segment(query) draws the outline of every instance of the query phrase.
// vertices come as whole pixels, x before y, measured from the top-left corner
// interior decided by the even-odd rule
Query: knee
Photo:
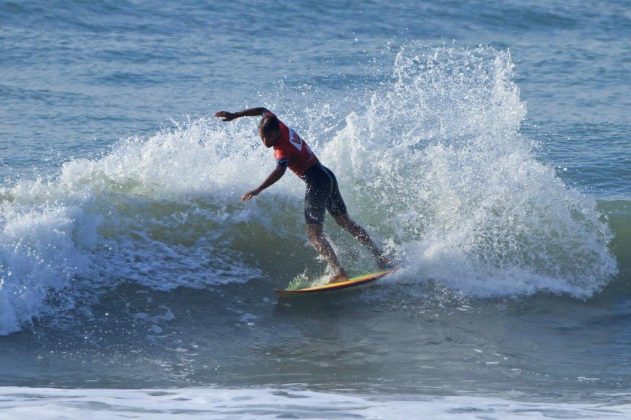
[[[311,243],[317,243],[321,242],[322,236],[322,226],[318,225],[307,225],[307,230],[308,238]]]
[[[317,234],[312,232],[309,232],[308,235],[308,239],[311,244],[316,244],[320,242],[320,235]]]

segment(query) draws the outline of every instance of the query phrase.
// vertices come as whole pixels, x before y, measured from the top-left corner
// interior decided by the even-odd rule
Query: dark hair
[[[270,133],[278,131],[280,128],[280,123],[277,117],[272,114],[268,114],[262,118],[259,124],[259,129],[264,133]]]

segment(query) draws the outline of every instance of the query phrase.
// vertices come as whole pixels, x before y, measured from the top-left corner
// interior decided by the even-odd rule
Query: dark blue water
[[[183,397],[193,399],[233,387],[238,402],[242,391],[288,415],[307,415],[304,407],[289,405],[273,390],[292,385],[316,407],[338,406],[338,414],[376,416],[384,406],[409,415],[409,403],[436,396],[458,396],[444,409],[425,400],[425,408],[448,416],[469,405],[484,405],[489,415],[508,416],[533,407],[504,411],[496,406],[505,400],[534,403],[538,413],[555,414],[556,404],[585,402],[568,413],[572,417],[599,404],[622,407],[610,415],[628,415],[622,395],[629,389],[628,335],[631,297],[631,154],[630,150],[631,3],[627,1],[581,2],[319,2],[231,3],[103,1],[95,2],[0,2],[0,386],[102,389],[90,398],[108,404],[107,389],[196,387]],[[215,111],[268,106],[306,139],[323,161],[335,171],[350,212],[407,268],[377,287],[331,299],[278,303],[272,292],[302,274],[319,277],[324,269],[304,240],[301,182],[289,176],[245,206],[237,198],[263,180],[274,164],[256,137],[256,119],[222,123],[211,117]],[[325,228],[350,272],[363,272],[371,257],[329,223]],[[24,405],[13,388],[5,388],[5,409]],[[337,401],[341,390],[359,399]],[[215,416],[240,415],[229,407]],[[255,404],[239,414],[261,412]],[[357,403],[373,410],[356,413]],[[174,409],[155,403],[160,413]],[[153,400],[143,393],[140,406]]]

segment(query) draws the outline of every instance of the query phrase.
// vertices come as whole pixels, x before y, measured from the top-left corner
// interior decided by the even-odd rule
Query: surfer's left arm
[[[255,196],[278,181],[284,174],[287,168],[287,165],[277,165],[276,167],[259,187],[244,194],[241,199],[243,201],[247,201],[251,199]]]
[[[220,118],[224,121],[229,121],[246,116],[262,116],[267,113],[271,113],[269,110],[263,107],[255,107],[257,108],[252,108],[241,111],[235,112],[234,113],[226,111],[220,111],[215,113],[215,117]]]

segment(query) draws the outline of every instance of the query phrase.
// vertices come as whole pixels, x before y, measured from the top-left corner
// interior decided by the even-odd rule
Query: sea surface
[[[631,412],[631,1],[567,1],[330,1],[10,1],[0,0],[0,418],[227,418],[630,418]],[[259,185],[276,163],[258,138],[256,117],[225,123],[212,116],[218,110],[235,111],[254,106],[266,106],[300,134],[336,176],[351,216],[368,230],[401,270],[365,288],[303,299],[278,299],[273,291],[301,278],[322,278],[328,271],[306,240],[303,215],[304,184],[291,173],[250,202],[241,203],[241,194]],[[347,271],[357,275],[375,269],[371,255],[328,219],[324,227]]]

